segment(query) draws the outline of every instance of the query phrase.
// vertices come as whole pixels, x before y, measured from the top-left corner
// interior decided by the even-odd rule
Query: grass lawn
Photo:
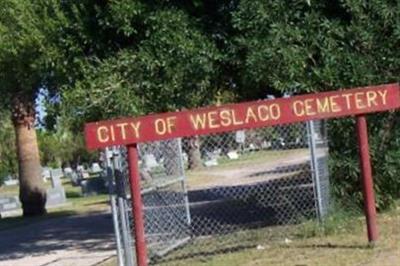
[[[109,198],[108,194],[86,197],[81,196],[81,187],[73,187],[70,182],[64,179],[63,182],[63,186],[65,190],[67,198],[67,204],[59,207],[47,209],[47,214],[43,216],[39,217],[31,217],[27,218],[19,217],[11,217],[0,219],[0,231],[3,230],[18,226],[28,225],[32,223],[41,221],[45,219],[70,215],[85,214],[85,213],[105,211],[109,209],[108,202],[109,202]],[[4,186],[0,187],[0,195],[18,195],[18,185],[14,186]],[[45,183],[46,187],[51,187],[51,182]]]
[[[231,166],[237,167],[243,165],[253,164],[257,164],[269,162],[273,162],[279,160],[288,156],[293,156],[305,154],[309,154],[308,149],[287,149],[283,150],[264,150],[249,152],[242,154],[240,154],[238,159],[234,160],[230,159],[226,157],[222,157],[218,160],[219,166],[210,167],[209,169],[223,169],[233,167]]]
[[[320,265],[325,266],[363,265],[370,266],[391,266],[400,265],[400,208],[380,215],[378,220],[380,235],[379,241],[375,247],[370,247],[367,243],[364,216],[346,216],[336,215],[328,218],[324,229],[313,223],[306,223],[296,226],[281,228],[275,228],[274,230],[290,231],[291,239],[285,241],[285,236],[271,241],[269,235],[271,229],[261,229],[239,232],[234,235],[197,240],[193,245],[188,245],[172,253],[162,262],[155,265],[170,266],[253,266],[277,265],[304,266]],[[100,266],[116,266],[116,258],[112,258]],[[236,243],[234,247],[231,243]],[[230,241],[225,238],[229,237]]]

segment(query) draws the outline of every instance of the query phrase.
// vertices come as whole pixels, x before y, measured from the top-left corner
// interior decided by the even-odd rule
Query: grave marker
[[[21,212],[22,214],[21,205],[17,196],[1,196],[0,199],[0,218],[2,218],[19,215]]]
[[[51,181],[52,187],[48,189],[47,190],[47,195],[46,206],[47,208],[56,207],[62,205],[66,203],[66,196],[65,191],[62,185],[61,177],[64,177],[63,172],[61,168],[57,168],[59,169],[52,169],[50,170],[51,176]]]

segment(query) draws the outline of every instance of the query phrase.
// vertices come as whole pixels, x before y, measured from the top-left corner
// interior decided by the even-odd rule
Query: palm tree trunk
[[[20,192],[19,196],[22,204],[23,212],[23,216],[31,216],[42,215],[46,213],[45,205],[46,201],[46,192],[41,174],[41,168],[36,133],[34,126],[35,116],[33,101],[26,100],[22,100],[19,97],[13,100],[13,109],[12,116],[16,137],[16,146],[18,158],[19,177],[20,185]]]

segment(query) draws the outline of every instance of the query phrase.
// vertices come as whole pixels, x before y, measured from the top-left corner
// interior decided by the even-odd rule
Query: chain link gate
[[[329,195],[328,154],[325,121],[316,121],[219,134],[139,144],[140,172],[145,222],[146,241],[149,251],[149,257],[152,264],[176,265],[188,258],[230,252],[238,249],[253,247],[262,234],[263,241],[278,239],[291,235],[288,225],[296,224],[311,219],[322,219],[327,213],[329,205]],[[117,243],[119,265],[135,265],[133,222],[129,191],[126,149],[122,147],[112,149],[112,158],[109,162],[113,169],[113,185],[110,189]]]

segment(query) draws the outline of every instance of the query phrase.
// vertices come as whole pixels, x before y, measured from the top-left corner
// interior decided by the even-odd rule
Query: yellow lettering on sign
[[[109,141],[108,130],[109,129],[105,126],[101,126],[97,128],[97,138],[99,142],[103,143]]]
[[[272,104],[269,106],[270,114],[271,118],[274,120],[278,120],[280,118],[281,114],[281,110],[279,105],[277,104]]]
[[[229,110],[223,110],[220,112],[221,124],[222,126],[227,127],[231,125],[232,123],[231,114]]]
[[[111,140],[114,141],[115,141],[115,136],[114,127],[112,126],[110,126]]]
[[[342,97],[344,97],[346,101],[347,110],[348,109],[350,110],[351,108],[351,104],[350,97],[354,94],[348,93],[344,93],[346,94],[342,94]]]
[[[267,121],[269,118],[269,110],[267,105],[262,105],[258,106],[258,116],[261,121]]]
[[[366,93],[367,101],[367,105],[368,107],[372,107],[372,103],[375,106],[379,105],[378,104],[376,100],[378,95],[377,94],[375,91],[369,91]]]
[[[340,112],[341,110],[341,109],[337,102],[335,101],[340,97],[337,95],[333,96],[330,96],[329,99],[330,104],[331,108],[331,111],[334,112]]]
[[[135,136],[135,138],[139,138],[140,136],[140,129],[141,123],[142,122],[138,121],[135,123],[136,122],[131,122],[130,125],[134,132]]]
[[[193,116],[194,115],[190,114],[190,118],[192,125],[195,129],[196,130],[201,129],[205,129],[206,123],[206,114],[202,113],[204,114],[197,114]]]
[[[317,112],[320,113],[325,113],[330,111],[330,108],[329,101],[327,97],[326,97],[322,99],[316,99],[317,108]]]
[[[120,130],[122,139],[125,140],[126,138],[126,125],[127,127],[128,123],[118,123],[120,124],[116,124],[116,128],[117,126]]]
[[[159,118],[154,121],[155,129],[156,133],[159,135],[164,135],[167,131],[167,126],[165,120],[161,118]]]
[[[258,122],[257,116],[254,112],[252,108],[253,107],[248,107],[246,113],[245,123],[249,123],[250,119],[252,119],[254,123]]]
[[[295,115],[298,116],[304,116],[305,114],[304,107],[304,103],[302,101],[298,100],[296,101],[294,101],[292,107],[293,105],[293,110]]]
[[[378,91],[378,93],[381,97],[381,98],[383,105],[386,105],[387,90],[383,90],[385,91]]]
[[[243,123],[243,121],[239,120],[237,120],[236,114],[235,110],[231,110],[232,117],[233,123],[233,125],[242,125]]]
[[[358,92],[354,94],[356,108],[358,109],[362,109],[366,108],[366,106],[363,101],[364,92]]]
[[[304,101],[305,111],[306,115],[309,116],[316,115],[316,113],[313,109],[313,105],[312,104],[314,101],[314,99],[307,99]]]
[[[211,111],[207,113],[208,120],[208,124],[210,129],[219,128],[220,126],[217,122],[217,115],[218,115],[217,111]]]
[[[166,121],[167,123],[167,130],[170,135],[176,128],[176,116],[170,116],[172,117],[167,117]]]

